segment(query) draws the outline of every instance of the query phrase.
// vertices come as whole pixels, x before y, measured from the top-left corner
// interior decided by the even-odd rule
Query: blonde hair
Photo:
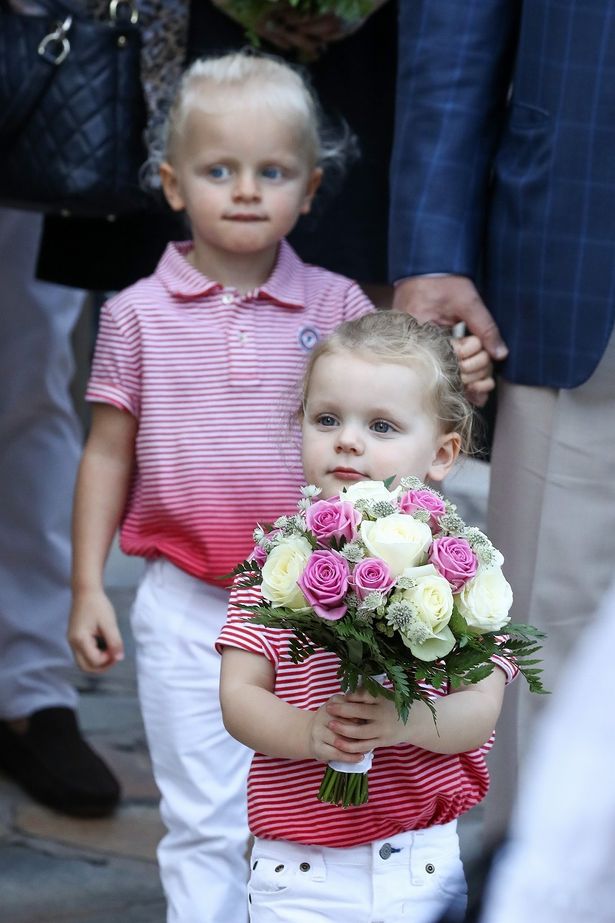
[[[410,315],[387,310],[368,314],[358,319],[343,323],[315,346],[308,360],[302,382],[302,409],[306,404],[312,373],[316,362],[323,356],[345,351],[358,353],[369,360],[382,360],[422,370],[426,396],[443,433],[457,432],[461,439],[461,450],[467,454],[475,451],[476,429],[476,416],[464,393],[459,364],[449,336],[439,327],[432,323],[421,324]]]
[[[196,60],[184,73],[167,119],[164,142],[164,157],[172,163],[177,143],[183,132],[188,113],[196,106],[204,111],[216,111],[222,102],[226,110],[239,102],[252,106],[264,106],[287,120],[295,120],[300,127],[301,141],[311,166],[340,161],[344,158],[348,139],[327,139],[318,103],[305,77],[296,69],[274,56],[251,52],[239,52]],[[217,90],[215,99],[208,98],[208,90]]]

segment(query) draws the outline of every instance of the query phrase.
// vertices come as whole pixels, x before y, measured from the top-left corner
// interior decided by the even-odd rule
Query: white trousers
[[[76,706],[76,695],[67,677],[72,658],[65,638],[70,601],[70,520],[74,483],[83,438],[68,388],[74,371],[71,334],[83,305],[84,292],[36,281],[34,276],[42,219],[34,213],[0,209],[0,605],[0,719],[20,718],[48,706]]]
[[[455,821],[447,824],[407,833],[361,846],[338,848],[307,846],[286,841],[256,840],[252,853],[249,889],[250,923],[435,923],[447,909],[451,919],[463,920],[466,903],[466,887],[460,856]]]
[[[246,811],[246,780],[252,752],[230,737],[223,727],[219,702],[219,680],[220,658],[213,645],[226,618],[228,591],[201,582],[162,559],[148,564],[133,607],[132,626],[137,648],[137,670],[139,693],[154,775],[161,794],[161,816],[168,830],[158,849],[160,873],[168,904],[168,923],[244,923],[247,919],[248,833]]]
[[[546,687],[553,691],[565,663],[591,622],[615,573],[615,335],[594,374],[585,384],[569,391],[501,383],[498,392],[498,410],[492,460],[488,523],[488,534],[505,556],[504,571],[515,593],[511,620],[529,622],[547,633],[542,654]],[[508,689],[498,724],[495,745],[489,760],[493,784],[485,802],[486,831],[490,839],[504,831],[517,790],[518,767],[532,740],[536,717],[550,697],[530,695],[522,678]]]

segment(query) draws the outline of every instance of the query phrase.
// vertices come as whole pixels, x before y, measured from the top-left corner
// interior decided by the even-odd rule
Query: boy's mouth
[[[248,213],[238,213],[236,214],[228,215],[224,216],[224,220],[242,222],[248,223],[257,222],[262,222],[267,220],[266,216]]]

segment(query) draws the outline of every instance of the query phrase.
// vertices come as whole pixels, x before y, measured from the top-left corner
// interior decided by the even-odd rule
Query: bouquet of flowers
[[[493,654],[514,661],[533,692],[543,692],[538,659],[534,659],[542,633],[529,625],[509,623],[512,592],[502,572],[503,557],[480,529],[466,526],[453,505],[415,477],[405,477],[393,491],[390,481],[362,481],[345,488],[338,497],[322,501],[315,486],[302,487],[298,513],[254,530],[256,545],[251,557],[236,567],[233,574],[243,586],[261,586],[262,603],[244,606],[257,624],[291,630],[290,656],[298,664],[319,648],[335,653],[339,659],[339,679],[343,692],[354,691],[361,685],[372,694],[391,698],[401,719],[406,722],[413,701],[424,701],[436,716],[428,689],[477,683],[494,670]],[[367,801],[367,770],[371,764],[370,754],[363,765],[329,764],[319,792],[320,800],[345,806]],[[385,676],[390,682],[390,689],[377,681]]]
[[[256,45],[259,45],[258,32],[269,22],[274,22],[280,16],[284,17],[286,12],[292,12],[305,17],[319,17],[329,14],[336,17],[351,30],[359,25],[375,8],[381,4],[382,0],[213,0],[217,6],[246,28],[248,38]]]

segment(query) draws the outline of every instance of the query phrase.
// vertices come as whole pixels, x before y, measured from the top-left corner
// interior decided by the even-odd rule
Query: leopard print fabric
[[[189,0],[131,0],[138,10],[142,40],[141,73],[147,111],[147,120],[145,135],[148,157],[141,171],[141,181],[147,189],[160,189],[158,168],[162,155],[164,124],[184,68],[186,51],[189,11]],[[86,0],[88,12],[97,19],[106,20],[109,16],[109,0]]]

